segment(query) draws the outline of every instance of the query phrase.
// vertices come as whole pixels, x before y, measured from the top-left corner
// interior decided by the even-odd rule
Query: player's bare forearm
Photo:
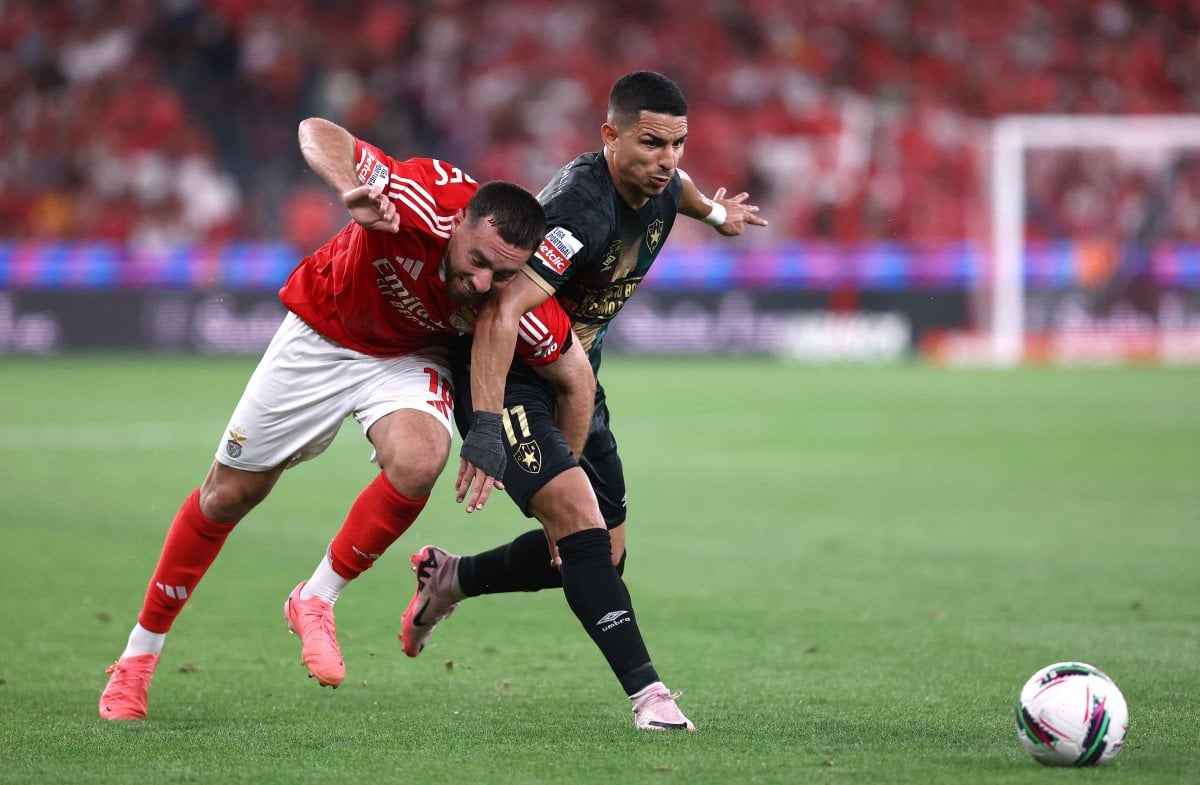
[[[517,275],[500,289],[478,311],[475,324],[471,363],[471,388],[474,413],[472,429],[464,440],[460,453],[460,467],[456,484],[456,499],[460,502],[467,500],[466,511],[471,512],[485,505],[493,487],[504,487],[501,481],[504,457],[497,453],[499,437],[490,434],[485,437],[476,435],[475,423],[482,417],[490,421],[502,412],[505,382],[515,348],[521,315],[543,302],[548,295],[527,275]]]
[[[535,308],[547,299],[548,294],[526,274],[519,274],[500,288],[478,309],[474,330],[474,339],[471,358],[471,386],[473,409],[477,411],[501,412],[505,382],[516,345],[520,320],[523,314]]]
[[[473,409],[477,411],[500,412],[503,407],[503,393],[506,376],[515,350],[520,314],[494,301],[479,310],[475,326],[471,362],[471,384]]]
[[[554,362],[536,369],[551,385],[556,395],[556,420],[573,455],[580,456],[588,435],[594,410],[596,383],[592,367],[579,341],[576,337],[569,348]]]
[[[758,214],[759,206],[746,203],[749,193],[743,192],[731,197],[727,196],[725,187],[718,188],[711,199],[704,195],[685,171],[678,170],[683,187],[678,209],[681,214],[704,222],[712,226],[721,234],[727,236],[741,235],[747,225],[766,227],[769,223]]]
[[[298,131],[299,146],[306,163],[330,188],[340,195],[360,185],[354,165],[354,139],[347,130],[332,122],[316,117],[301,121]]]
[[[354,161],[355,139],[347,130],[336,124],[320,118],[309,118],[301,122],[298,132],[299,145],[303,156],[310,167],[339,197],[347,209],[352,219],[367,229],[393,233],[398,230],[400,219],[395,207],[384,193],[388,183],[386,178],[369,187],[360,182]]]

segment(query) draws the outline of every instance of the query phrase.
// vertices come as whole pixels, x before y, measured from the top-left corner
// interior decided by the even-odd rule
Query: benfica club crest
[[[242,442],[247,438],[245,434],[240,434],[235,430],[229,430],[229,438],[226,443],[226,451],[229,456],[236,459],[241,456],[243,449]]]
[[[660,219],[655,219],[648,227],[646,231],[646,243],[650,252],[654,253],[662,241],[663,233],[663,221]]]
[[[536,441],[530,440],[519,444],[516,449],[515,454],[515,459],[520,468],[531,474],[535,474],[539,473],[542,465],[542,458],[539,447]]]

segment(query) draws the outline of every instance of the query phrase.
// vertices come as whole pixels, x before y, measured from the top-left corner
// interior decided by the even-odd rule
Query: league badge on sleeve
[[[385,164],[379,160],[370,150],[363,148],[356,166],[356,175],[361,183],[370,186],[381,179],[386,182],[390,174]]]
[[[570,258],[582,248],[582,242],[573,236],[570,231],[562,227],[554,227],[545,237],[535,253],[534,258],[557,275],[563,275],[570,266]]]

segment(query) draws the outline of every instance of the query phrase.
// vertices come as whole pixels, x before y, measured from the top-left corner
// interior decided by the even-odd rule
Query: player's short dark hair
[[[687,102],[681,90],[671,79],[653,71],[636,71],[621,77],[613,85],[610,91],[608,106],[608,122],[618,125],[624,125],[636,120],[642,111],[678,117],[686,117],[688,113]]]
[[[512,182],[497,180],[484,183],[470,199],[466,209],[466,220],[473,225],[481,218],[487,218],[496,229],[501,239],[513,247],[532,250],[536,248],[546,233],[547,223],[543,207],[528,190]]]

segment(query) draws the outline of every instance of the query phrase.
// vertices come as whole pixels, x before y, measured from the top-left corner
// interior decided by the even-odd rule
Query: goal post
[[[991,249],[992,256],[989,305],[991,361],[996,365],[1011,366],[1026,360],[1026,325],[1027,200],[1026,165],[1029,152],[1037,150],[1052,150],[1181,151],[1189,148],[1200,153],[1200,116],[1013,115],[1000,118],[994,122],[991,135],[990,200]]]

